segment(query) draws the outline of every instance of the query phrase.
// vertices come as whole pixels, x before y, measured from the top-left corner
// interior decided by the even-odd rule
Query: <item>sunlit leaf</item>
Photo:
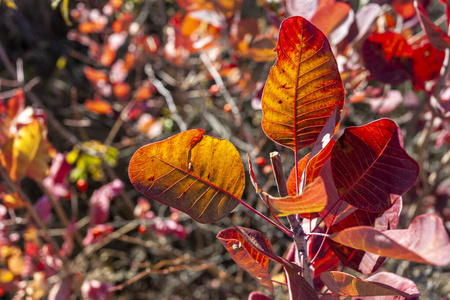
[[[319,177],[306,187],[301,195],[290,196],[284,197],[273,197],[268,194],[268,200],[270,207],[275,214],[280,217],[289,215],[294,214],[301,214],[318,212],[322,210],[325,206],[327,202],[327,195],[323,180],[321,177]]]
[[[332,292],[342,296],[370,296],[391,295],[402,296],[406,297],[417,296],[417,294],[413,295],[404,292],[396,289],[388,285],[369,281],[360,279],[352,275],[341,272],[335,271],[326,272],[321,275],[322,280]]]
[[[287,181],[287,186],[289,195],[297,195],[297,182],[299,183],[300,191],[314,181],[318,176],[324,163],[328,160],[335,142],[333,138],[340,124],[340,119],[338,107],[336,107],[332,114],[323,127],[317,138],[317,139],[312,148],[311,152],[300,160],[297,165],[298,171],[298,180],[295,179],[295,166],[292,170]]]
[[[383,256],[441,266],[445,266],[450,263],[450,240],[441,219],[437,215],[427,214],[416,217],[411,224],[408,229],[392,230],[383,231],[372,227],[364,226],[360,226],[344,229],[329,236],[334,241],[353,248],[363,250]]]
[[[331,154],[332,173],[339,197],[353,206],[371,212],[381,212],[390,208],[395,200],[409,189],[416,181],[419,170],[417,163],[405,152],[399,127],[391,119],[381,119],[365,125],[357,127],[348,127],[336,143]]]
[[[255,249],[244,239],[236,228],[228,228],[218,233],[217,237],[228,251],[233,259],[238,265],[249,273],[262,285],[272,293],[274,289],[268,270],[269,262],[269,258],[263,255]],[[267,247],[272,247],[269,240],[264,235],[260,234],[260,243],[262,243]]]
[[[204,130],[197,129],[183,132],[163,141],[147,145],[137,150],[130,162],[129,171],[130,179],[134,186],[145,195],[155,200],[184,212],[200,223],[210,223],[218,221],[227,215],[238,205],[245,186],[245,179],[244,168],[239,154],[235,147],[228,141],[215,138],[204,135]]]
[[[281,26],[278,43],[276,49],[278,56],[276,64],[272,67],[263,93],[262,102],[263,115],[262,126],[266,135],[276,142],[297,151],[315,142],[322,128],[337,105],[340,111],[343,107],[344,91],[336,63],[326,37],[308,21],[301,17],[292,17],[285,20]]]

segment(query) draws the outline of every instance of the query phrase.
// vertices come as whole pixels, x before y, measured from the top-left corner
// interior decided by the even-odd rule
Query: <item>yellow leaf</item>
[[[10,282],[14,279],[14,275],[10,270],[4,269],[0,269],[0,283],[2,284],[6,284]]]
[[[35,120],[30,123],[20,128],[17,134],[14,138],[4,145],[0,154],[0,162],[5,167],[13,181],[21,180],[26,174],[26,172],[30,164],[34,159],[39,148],[41,140],[41,132],[39,120]]]

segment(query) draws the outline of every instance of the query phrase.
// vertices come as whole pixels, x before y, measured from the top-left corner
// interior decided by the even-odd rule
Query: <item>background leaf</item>
[[[245,186],[244,168],[239,154],[235,147],[228,141],[205,136],[203,130],[198,129],[183,132],[163,141],[147,145],[137,150],[130,162],[129,171],[130,180],[136,188],[145,195],[159,202],[187,213],[194,219],[201,223],[210,223],[218,221],[227,215],[238,205]]]
[[[362,57],[366,67],[376,79],[382,82],[396,85],[412,78],[412,64],[413,52],[411,47],[402,35],[398,33],[388,31],[383,33],[374,33],[367,38],[362,46]]]
[[[263,114],[262,127],[267,136],[276,142],[297,151],[315,142],[321,130],[337,105],[340,111],[343,107],[344,91],[336,63],[329,44],[324,34],[308,21],[301,17],[292,17],[283,21],[280,30],[278,43],[276,49],[278,56],[276,63],[271,69],[262,97],[262,104]]]

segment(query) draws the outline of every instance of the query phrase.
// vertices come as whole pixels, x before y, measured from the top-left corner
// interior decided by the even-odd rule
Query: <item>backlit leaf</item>
[[[337,66],[329,44],[324,34],[308,21],[301,17],[292,17],[283,21],[280,30],[278,43],[276,49],[278,56],[277,62],[271,69],[262,98],[262,106],[263,114],[262,127],[267,136],[276,142],[297,151],[315,142],[322,128],[337,105],[340,111],[343,106],[344,90]]]
[[[408,229],[392,230],[383,231],[372,227],[364,226],[359,226],[345,229],[328,236],[334,241],[353,248],[363,250],[383,256],[441,266],[445,266],[450,263],[450,240],[441,219],[437,215],[427,214],[416,217],[411,224]]]
[[[297,186],[296,188],[297,181],[299,182],[300,191],[306,186],[314,181],[318,176],[323,165],[328,159],[330,157],[331,151],[334,145],[335,141],[332,139],[338,128],[340,123],[340,120],[338,107],[336,107],[332,114],[323,127],[310,153],[300,160],[297,165],[298,171],[298,179],[296,182],[295,177],[295,166],[292,170],[287,181],[287,186],[289,195],[297,195]]]
[[[270,276],[268,272],[269,258],[265,256],[252,247],[241,235],[236,228],[228,228],[218,233],[217,237],[228,251],[233,259],[238,265],[249,273],[262,285],[272,293],[274,289]],[[263,235],[259,233],[260,241],[267,247],[272,247],[269,240]]]
[[[330,272],[326,272],[320,275],[322,280],[332,292],[342,296],[369,296],[392,295],[402,296],[406,297],[415,296],[396,289],[388,285],[361,279],[355,277],[355,276],[341,272],[335,271]]]
[[[268,200],[270,207],[275,214],[280,217],[289,215],[293,214],[297,214],[312,213],[321,211],[325,206],[327,202],[327,195],[323,180],[321,177],[319,177],[306,187],[301,195],[282,197],[281,198],[268,195]]]
[[[245,186],[244,168],[239,154],[235,147],[228,141],[215,138],[204,135],[204,130],[198,129],[183,132],[163,141],[147,145],[138,149],[130,161],[129,172],[130,179],[136,189],[152,199],[184,212],[200,223],[210,223],[218,221],[227,215],[238,205]]]
[[[405,152],[399,127],[391,119],[381,119],[365,125],[357,127],[348,127],[336,143],[331,154],[332,173],[339,197],[353,206],[371,212],[381,212],[390,208],[395,200],[409,189],[416,181],[419,170],[417,163]]]

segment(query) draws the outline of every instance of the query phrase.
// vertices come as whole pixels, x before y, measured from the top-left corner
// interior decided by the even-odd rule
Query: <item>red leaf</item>
[[[278,56],[277,62],[271,69],[264,91],[262,99],[263,118],[262,123],[263,130],[269,138],[282,145],[297,151],[315,142],[322,128],[337,106],[340,111],[343,107],[344,93],[343,86],[333,54],[325,35],[304,18],[298,17],[292,17],[283,21],[280,30],[278,43],[276,49]]]
[[[413,52],[411,47],[402,35],[394,32],[387,31],[383,33],[374,33],[362,44],[362,57],[366,67],[376,79],[389,84],[399,84],[411,78],[412,70],[412,62]]]
[[[411,224],[408,229],[398,230],[388,230],[384,231],[366,226],[361,226],[345,229],[329,236],[334,241],[347,246],[377,254],[383,256],[399,259],[409,260],[421,263],[433,264],[439,266],[445,266],[450,263],[450,240],[441,219],[435,215],[429,214],[417,216]]]
[[[392,295],[408,297],[415,296],[419,296],[416,294],[412,295],[402,291],[394,288],[389,285],[384,284],[361,279],[355,277],[355,276],[341,272],[332,271],[321,274],[321,278],[322,280],[332,292],[337,294],[341,296],[379,296]]]
[[[414,49],[413,56],[414,87],[419,90],[425,90],[425,86],[426,82],[435,79],[439,76],[440,72],[445,56],[445,52],[437,49],[427,42],[427,43],[419,47]]]
[[[300,300],[305,299],[318,299],[317,295],[307,281],[300,275],[301,269],[298,265],[294,264],[287,260],[276,255],[269,243],[270,247],[264,243],[265,236],[258,231],[236,226],[236,228],[244,239],[255,249],[260,253],[266,256],[270,259],[283,265],[287,278],[287,283],[289,291],[290,299],[296,299]]]
[[[415,1],[414,5],[422,27],[431,43],[434,47],[440,50],[444,50],[450,47],[450,37],[445,33],[428,18],[424,9],[424,8]]]
[[[334,224],[339,222],[345,218],[356,210],[356,208],[343,201],[340,201],[338,192],[335,185],[332,174],[331,164],[331,160],[329,158],[324,164],[320,172],[320,175],[323,179],[326,187],[327,195],[327,205],[319,214],[320,217],[323,218],[324,222],[327,227],[330,227]],[[341,203],[336,203],[339,201]]]
[[[378,213],[371,213],[361,210],[357,210],[341,221],[330,227],[330,233],[338,232],[345,229],[363,225],[372,226],[380,230],[393,229],[397,228],[400,213],[402,206],[402,200],[400,197],[391,208],[382,214]],[[385,258],[371,253],[366,253],[363,251],[350,248],[332,241],[328,239],[328,243],[339,258],[346,266],[365,274],[369,274],[375,272],[381,265]]]
[[[120,193],[124,186],[123,182],[117,179],[103,186],[99,189],[94,191],[89,201],[89,206],[90,224],[92,225],[101,224],[105,222],[109,219],[109,213],[110,201]]]
[[[417,163],[405,152],[399,127],[391,119],[381,119],[360,127],[348,127],[336,143],[332,151],[331,160],[333,177],[340,198],[353,206],[371,212],[381,212],[390,208],[395,200],[409,189],[416,181],[419,170]]]
[[[238,265],[249,273],[262,285],[272,293],[273,293],[274,289],[270,276],[268,272],[269,258],[260,253],[257,249],[255,249],[244,239],[236,228],[228,228],[218,233],[217,237],[228,251],[233,259]],[[272,248],[269,240],[262,234],[258,232],[259,243],[260,243],[265,247]],[[250,228],[246,230],[253,231]]]
[[[312,149],[310,154],[307,155],[298,162],[298,181],[300,184],[300,190],[314,181],[318,176],[323,165],[328,159],[330,157],[331,151],[334,145],[335,141],[332,139],[338,128],[340,123],[340,120],[338,107],[336,107],[332,114],[323,127]],[[287,182],[287,186],[289,195],[296,195],[297,183],[295,179],[295,166],[290,174]],[[304,169],[306,164],[306,170]]]
[[[248,300],[272,300],[272,298],[260,292],[256,292],[256,291],[249,294]]]
[[[420,292],[415,284],[412,280],[408,279],[393,273],[385,272],[379,272],[366,278],[365,280],[375,283],[386,285],[408,294],[411,295],[417,295],[406,298],[410,300],[415,300],[419,299]],[[368,297],[364,297],[364,300],[398,300],[399,298],[398,296],[370,296]],[[405,299],[403,296],[399,299]]]

